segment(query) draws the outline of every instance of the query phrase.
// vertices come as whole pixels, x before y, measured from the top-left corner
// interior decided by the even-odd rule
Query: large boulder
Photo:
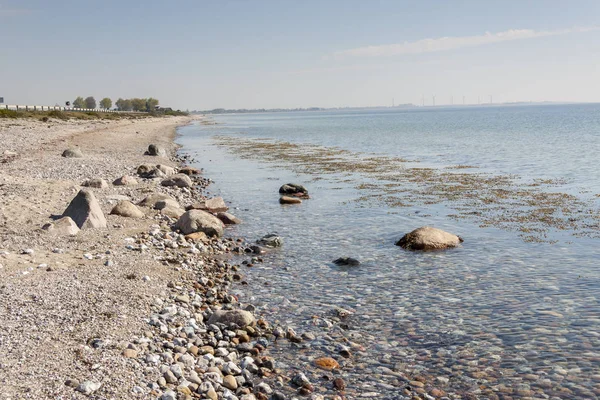
[[[296,184],[290,183],[281,186],[279,190],[279,193],[283,195],[298,197],[303,198],[309,198],[309,195],[307,190],[304,186]]]
[[[107,226],[107,222],[98,202],[90,189],[84,188],[79,191],[78,193],[68,206],[63,213],[63,216],[68,216],[75,222],[80,229],[89,228],[104,228]]]
[[[280,204],[298,204],[302,203],[302,200],[301,199],[297,197],[287,196],[281,196],[279,200]]]
[[[333,263],[339,266],[357,266],[361,263],[356,259],[351,257],[341,257],[333,261]]]
[[[208,322],[209,325],[218,323],[226,325],[234,324],[242,329],[255,324],[255,319],[252,313],[248,311],[237,309],[239,310],[218,310],[213,313],[209,319]]]
[[[151,208],[155,208],[158,202],[164,200],[170,200],[176,202],[171,196],[165,194],[159,193],[154,193],[150,195],[149,195],[139,202],[137,205]]]
[[[224,227],[223,223],[216,217],[211,214],[201,210],[188,210],[178,220],[175,227],[180,230],[186,235],[195,232],[203,232],[210,236],[215,236],[219,237],[223,235]]]
[[[98,188],[99,189],[104,189],[108,187],[108,184],[104,179],[100,178],[94,178],[86,180],[81,184],[81,186],[86,187]]]
[[[189,177],[190,176],[188,176],[184,174],[175,174],[177,175],[170,176],[165,179],[161,182],[161,185],[166,186],[175,186],[183,188],[187,188],[192,187],[193,183]]]
[[[134,218],[143,218],[145,215],[138,207],[129,201],[119,201],[113,208],[110,213],[110,214],[114,215],[118,215],[123,217]]]
[[[48,232],[55,235],[66,235],[73,236],[77,234],[80,230],[76,223],[69,217],[63,217],[55,221],[44,225],[42,228]]]
[[[133,186],[138,184],[137,180],[134,177],[130,176],[123,176],[119,178],[117,178],[114,182],[113,180],[113,185],[118,186]]]
[[[154,156],[158,156],[165,157],[167,154],[165,150],[161,147],[157,145],[153,144],[150,144],[146,153],[147,155]]]
[[[403,236],[396,244],[396,245],[408,250],[422,250],[426,251],[431,250],[439,250],[448,248],[457,247],[464,240],[458,236],[436,228],[426,226],[417,229]]]
[[[194,209],[201,210],[213,213],[226,212],[229,208],[225,203],[222,197],[217,197],[198,202],[188,206],[186,209],[189,210]]]
[[[71,148],[64,150],[62,154],[62,157],[69,158],[82,158],[84,157],[83,154],[80,149],[76,148]]]

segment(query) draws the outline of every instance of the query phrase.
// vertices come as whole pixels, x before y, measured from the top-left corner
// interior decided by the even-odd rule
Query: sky
[[[457,0],[421,1],[345,0],[208,1],[198,0],[106,0],[95,2],[79,0],[0,0],[0,95],[7,104],[55,105],[74,100],[76,96],[102,98],[154,97],[174,109],[336,107],[381,106],[408,103],[431,105],[435,96],[435,105],[487,102],[540,101],[600,102],[600,0]]]

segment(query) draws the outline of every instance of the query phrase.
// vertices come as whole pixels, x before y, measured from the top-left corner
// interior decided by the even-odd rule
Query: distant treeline
[[[137,98],[125,99],[119,98],[115,103],[116,108],[120,111],[145,111],[150,112],[155,110],[159,104],[159,100],[154,98]],[[84,98],[80,96],[73,101],[72,106],[75,108],[80,108],[95,109],[97,105],[95,98],[91,96]],[[100,109],[111,109],[113,105],[112,100],[107,97],[100,100],[99,105]]]

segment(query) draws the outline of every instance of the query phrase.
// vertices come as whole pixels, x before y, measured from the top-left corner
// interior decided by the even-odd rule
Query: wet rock
[[[296,184],[290,183],[281,186],[279,190],[279,194],[286,195],[296,197],[305,198],[309,198],[308,192],[306,188],[304,186]]]
[[[297,386],[302,387],[308,385],[310,385],[310,381],[309,380],[304,373],[299,373],[293,378],[292,379],[292,383]]]
[[[87,228],[105,228],[107,225],[105,217],[96,198],[90,189],[81,189],[65,210],[62,216],[68,216],[75,222],[80,229]]]
[[[223,223],[227,225],[236,224],[240,224],[242,221],[238,218],[231,214],[226,212],[218,212],[217,216]]]
[[[408,250],[422,250],[426,251],[431,250],[437,250],[455,247],[459,245],[463,240],[463,239],[455,235],[436,228],[426,226],[417,229],[403,236],[396,244],[396,245]]]
[[[84,157],[83,154],[80,149],[76,148],[71,148],[64,150],[62,154],[62,157],[69,158],[82,158]]]
[[[190,166],[185,166],[179,169],[179,173],[182,173],[190,176],[193,175],[197,175],[201,173],[202,172],[198,169]]]
[[[90,187],[94,188],[103,189],[108,188],[108,184],[104,179],[100,178],[94,178],[86,180],[81,184],[81,186],[86,187]]]
[[[191,180],[188,175],[182,174],[177,174],[169,177],[163,180],[161,183],[162,186],[176,186],[182,188],[189,188],[193,186],[193,182]]]
[[[217,218],[211,214],[200,210],[191,210],[185,212],[178,220],[175,227],[180,230],[186,235],[195,232],[203,232],[210,237],[215,236],[219,237],[223,235],[224,227],[223,223]]]
[[[113,185],[118,186],[133,186],[138,184],[137,180],[134,177],[130,176],[123,176],[119,178],[117,178],[114,182],[113,180]]]
[[[341,257],[333,261],[334,264],[341,266],[358,266],[360,263],[357,259],[349,257]]]
[[[283,241],[281,237],[277,234],[276,233],[272,233],[264,236],[256,242],[259,244],[268,247],[276,248],[274,247],[280,247],[283,245]]]
[[[148,155],[153,156],[157,156],[166,157],[167,153],[163,148],[159,146],[154,144],[149,144],[148,149],[145,154]]]
[[[46,224],[41,228],[55,235],[68,235],[73,236],[77,234],[80,230],[76,223],[69,217],[63,217],[55,221],[47,224]]]
[[[240,328],[244,328],[255,324],[255,320],[254,316],[250,312],[243,310],[216,310],[211,316],[208,321],[209,326],[211,324],[221,323],[227,325],[231,324],[231,323],[235,324]]]
[[[323,357],[315,360],[315,365],[322,369],[329,370],[335,369],[340,367],[338,362],[334,359],[329,357]]]
[[[110,213],[110,214],[114,215],[118,215],[123,217],[134,218],[143,218],[145,215],[138,207],[129,201],[119,201],[113,208]]]
[[[282,204],[298,204],[302,203],[302,200],[301,199],[297,197],[285,196],[281,196],[279,200],[279,203]]]

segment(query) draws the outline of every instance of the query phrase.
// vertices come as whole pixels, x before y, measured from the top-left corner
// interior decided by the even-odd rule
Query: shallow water
[[[537,179],[567,180],[558,190],[592,199],[600,190],[594,155],[600,141],[600,105],[437,110],[269,114],[214,117],[219,125],[194,125],[181,128],[179,142],[216,183],[211,187],[215,194],[222,195],[244,223],[229,230],[229,234],[253,240],[274,231],[284,238],[284,247],[265,256],[265,262],[244,270],[249,286],[236,286],[242,301],[254,303],[270,320],[321,336],[329,330],[323,327],[336,305],[356,313],[328,331],[333,341],[345,338],[361,345],[347,361],[336,354],[334,344],[326,339],[315,341],[310,349],[298,349],[282,343],[272,347],[282,368],[309,368],[311,358],[330,354],[340,361],[350,394],[378,393],[375,398],[394,398],[406,385],[404,378],[424,377],[427,391],[436,386],[448,393],[521,397],[596,398],[600,393],[600,283],[598,239],[570,237],[555,244],[523,242],[513,231],[479,227],[475,221],[450,218],[452,204],[435,204],[396,208],[354,202],[364,191],[355,188],[366,177],[304,174],[285,163],[265,162],[259,158],[244,158],[220,144],[217,136],[278,139],[293,143],[306,143],[411,159],[433,168],[464,164],[495,174],[513,173],[525,182]],[[393,245],[404,233],[422,225],[433,225],[466,238],[462,248],[443,252],[425,253],[407,252]],[[304,183],[313,198],[295,206],[280,206],[277,189],[286,182]],[[357,267],[337,267],[330,262],[343,255],[359,258],[362,264]]]

